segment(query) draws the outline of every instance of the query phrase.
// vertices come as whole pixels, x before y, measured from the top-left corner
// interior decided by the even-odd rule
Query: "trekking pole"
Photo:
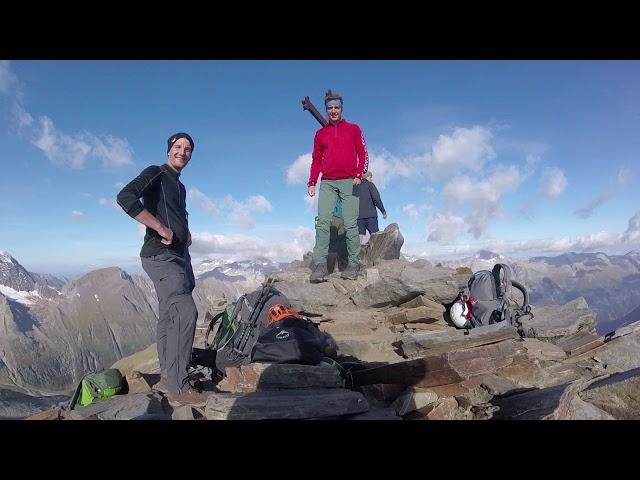
[[[302,99],[303,111],[308,110],[311,114],[323,127],[328,124],[328,120],[321,114],[319,112],[310,100],[308,96],[306,96]]]
[[[236,346],[232,349],[236,353],[242,354],[245,347],[254,330],[257,326],[258,316],[267,300],[274,280],[273,277],[268,277],[264,284],[257,301],[249,317],[248,323],[243,330]]]

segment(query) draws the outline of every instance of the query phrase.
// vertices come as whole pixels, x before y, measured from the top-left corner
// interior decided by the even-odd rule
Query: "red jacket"
[[[368,168],[368,156],[364,137],[358,124],[346,122],[343,118],[337,125],[329,124],[316,132],[314,140],[314,145],[308,186],[315,185],[319,175],[322,171],[322,178],[328,180],[339,180],[356,177],[361,178]]]

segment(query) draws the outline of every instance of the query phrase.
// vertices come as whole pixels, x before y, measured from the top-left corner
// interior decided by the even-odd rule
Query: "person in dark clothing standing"
[[[376,207],[382,212],[384,220],[388,217],[378,190],[372,180],[372,175],[371,171],[367,171],[364,176],[359,188],[359,215],[357,221],[361,244],[368,229],[370,235],[379,231]]]
[[[159,316],[157,330],[157,347],[161,373],[160,385],[154,388],[167,391],[169,402],[173,406],[185,404],[196,406],[205,406],[208,396],[193,389],[189,383],[188,370],[198,313],[192,297],[195,281],[188,249],[192,242],[188,224],[188,213],[186,209],[186,189],[179,179],[182,171],[190,161],[195,144],[189,134],[181,132],[173,135],[168,139],[166,163],[160,166],[155,165],[149,166],[119,192],[117,202],[127,214],[147,227],[143,245],[140,253],[142,266],[154,284],[159,303]]]

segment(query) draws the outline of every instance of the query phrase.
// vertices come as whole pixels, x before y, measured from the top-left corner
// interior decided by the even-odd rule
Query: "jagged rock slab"
[[[403,263],[390,261],[381,263],[378,267],[380,280],[368,285],[352,294],[351,298],[355,305],[361,308],[378,308],[390,305],[396,306],[406,302],[420,295],[425,296],[436,303],[445,304],[450,303],[455,300],[460,290],[465,284],[466,276],[456,274],[454,270],[442,267],[428,267],[416,263]]]
[[[127,385],[127,394],[145,393],[150,392],[152,388],[144,377],[139,371],[135,370],[130,374],[125,377]]]
[[[412,299],[407,302],[400,304],[399,307],[404,308],[414,308],[422,306],[426,307],[430,307],[430,306],[435,308],[442,307],[442,311],[446,310],[441,304],[433,302],[433,301],[424,295],[420,295]]]
[[[64,402],[68,402],[70,397],[65,395],[50,396],[44,397],[36,397],[11,390],[0,389],[0,419],[18,419],[25,418],[55,407]]]
[[[579,355],[598,347],[604,344],[604,338],[585,331],[581,331],[571,335],[560,339],[556,341],[556,345],[563,349],[569,356]]]
[[[444,321],[444,316],[445,308],[441,305],[431,301],[432,305],[426,306],[420,306],[406,309],[400,312],[390,314],[386,319],[392,324],[417,323],[431,323],[439,321]]]
[[[277,282],[276,287],[283,295],[287,297],[293,308],[299,311],[314,312],[320,308],[331,306],[336,306],[338,303],[338,297],[335,286],[330,282],[324,282],[315,284],[309,283],[307,277],[305,282],[294,280]]]
[[[436,402],[439,398],[438,394],[434,392],[413,387],[409,387],[391,405],[398,415],[403,416],[410,412],[424,407],[432,403]]]
[[[153,414],[163,414],[162,397],[156,393],[140,393],[142,394],[124,395],[119,395],[106,399],[97,401],[94,403],[85,407],[80,407],[68,412],[63,412],[64,419],[73,420],[98,419],[101,420],[129,420],[146,415]]]
[[[368,411],[370,406],[362,394],[345,389],[333,388],[325,389],[286,390],[260,391],[249,394],[227,393],[215,393],[210,396],[205,409],[205,414],[208,420],[243,420],[329,418],[338,416],[351,415]]]
[[[356,335],[360,335],[369,334],[376,330],[383,321],[384,315],[378,312],[364,311],[338,311],[329,313],[323,316],[323,321],[320,326],[322,330],[334,336],[343,334]]]
[[[514,356],[510,364],[495,371],[496,375],[506,378],[515,382],[519,385],[525,387],[535,387],[545,379],[539,364],[536,360],[532,360],[527,354],[520,354]]]
[[[461,408],[455,398],[447,397],[439,400],[435,403],[409,413],[403,418],[410,420],[468,420],[473,419],[473,414],[466,409]]]
[[[396,334],[390,332],[387,334],[382,331],[377,331],[373,334],[354,336],[349,336],[335,335],[334,338],[337,345],[339,354],[344,355],[353,356],[361,360],[368,362],[379,361],[394,362],[400,360],[402,357],[394,352],[393,345],[397,338]]]
[[[402,417],[397,415],[394,409],[390,408],[372,408],[367,412],[363,413],[352,416],[346,417],[345,420],[402,420]]]
[[[542,389],[532,390],[522,393],[494,399],[490,402],[499,408],[493,415],[493,419],[539,420],[594,419],[612,419],[610,415],[594,406],[585,402],[578,396],[578,392],[585,387],[585,382],[580,381]]]
[[[498,323],[468,330],[460,330],[451,328],[441,333],[413,333],[405,335],[399,342],[399,346],[404,356],[411,358],[414,357],[434,354],[459,349],[464,349],[497,342],[518,337],[516,329],[504,323]]]
[[[53,407],[53,408],[38,413],[28,417],[24,420],[62,420],[62,412],[60,408]]]
[[[138,371],[142,373],[156,373],[160,370],[156,343],[153,343],[143,350],[122,358],[113,364],[110,368],[114,368],[119,370],[124,377],[131,375],[134,371]]]
[[[248,393],[260,390],[294,389],[311,388],[317,389],[334,388],[342,388],[344,383],[338,371],[334,366],[322,365],[313,366],[309,365],[252,363],[238,368],[226,368],[227,377],[218,385],[222,390],[238,393]]]
[[[182,406],[174,407],[171,417],[172,420],[193,420],[195,419],[192,407],[185,405]]]
[[[481,385],[487,392],[490,396],[503,396],[509,394],[519,393],[524,390],[528,390],[529,389],[524,389],[517,383],[510,379],[493,374],[485,374],[477,377],[480,381]]]
[[[581,367],[574,363],[565,361],[561,363],[545,367],[542,370],[542,378],[535,383],[535,388],[546,388],[576,381],[582,378],[585,374],[584,368]]]
[[[603,364],[607,365],[607,370],[613,372],[626,371],[635,368],[640,367],[640,330],[608,342],[592,351],[599,359]],[[592,352],[588,352],[584,355],[590,356]]]
[[[446,331],[448,327],[439,323],[408,323],[405,327],[410,330],[418,330],[432,332],[442,332]]]
[[[368,266],[374,265],[380,260],[386,260],[399,259],[401,248],[404,242],[404,238],[400,232],[399,227],[397,223],[391,223],[382,231],[371,235],[367,243],[361,248],[360,257],[361,265]]]
[[[594,405],[600,409],[607,412],[616,419],[633,420],[640,420],[640,368],[636,368],[625,372],[618,372],[606,378],[593,382],[579,394],[581,399]]]
[[[605,341],[607,342],[620,337],[631,334],[635,332],[640,332],[640,321],[635,322],[623,327],[619,328],[613,332],[605,336]]]
[[[493,372],[510,364],[513,357],[523,351],[516,341],[511,340],[469,349],[449,352],[353,372],[353,381],[356,386],[382,383],[393,384],[402,384],[426,387],[456,383],[475,375]]]
[[[364,385],[360,387],[360,390],[365,396],[371,406],[384,407],[389,407],[394,400],[406,390],[407,386],[403,384],[374,384],[370,385]]]
[[[533,311],[534,317],[529,320],[523,320],[523,329],[527,337],[541,338],[545,339],[549,338],[562,337],[576,333],[580,330],[590,331],[595,328],[596,317],[594,312],[588,306],[584,297],[580,297],[561,306],[549,305],[536,307]]]
[[[549,342],[543,341],[533,338],[524,338],[524,346],[527,350],[527,354],[532,358],[540,360],[552,360],[561,361],[567,358],[567,353],[560,347]]]

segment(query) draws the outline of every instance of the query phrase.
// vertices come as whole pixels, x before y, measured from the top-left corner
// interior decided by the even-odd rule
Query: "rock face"
[[[548,305],[536,307],[533,311],[534,315],[533,319],[523,322],[523,326],[526,336],[542,339],[550,339],[562,337],[578,332],[579,330],[592,331],[595,329],[595,314],[589,308],[584,298],[580,297],[561,306]]]
[[[397,223],[390,223],[384,230],[371,235],[367,243],[361,249],[360,261],[362,265],[366,267],[373,266],[380,260],[395,260],[400,258],[400,251],[405,239],[400,232],[399,227]]]

